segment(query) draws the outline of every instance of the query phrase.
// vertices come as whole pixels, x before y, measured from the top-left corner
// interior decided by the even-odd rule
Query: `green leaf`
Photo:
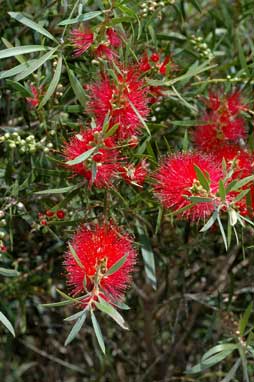
[[[56,47],[38,59],[36,60],[31,64],[29,64],[27,69],[22,72],[15,77],[15,80],[19,81],[25,78],[35,71],[41,66],[48,60],[51,59],[54,54],[58,48],[59,47]]]
[[[248,194],[250,190],[248,189],[244,189],[246,190],[241,191],[232,201],[231,203],[235,203],[238,202]]]
[[[84,309],[82,309],[82,310],[70,316],[65,318],[64,321],[72,321],[77,319],[81,317],[84,313]]]
[[[82,106],[85,107],[86,105],[86,95],[84,90],[81,84],[77,78],[75,76],[72,70],[67,66],[67,69],[70,82],[72,88],[75,95]]]
[[[71,343],[73,339],[77,336],[83,325],[86,319],[87,315],[87,311],[86,308],[83,312],[83,313],[79,319],[78,317],[78,319],[72,328],[66,340],[64,345],[66,346]]]
[[[226,251],[228,250],[228,246],[225,232],[219,215],[218,213],[217,219],[219,226],[221,232],[225,247]]]
[[[185,372],[189,374],[194,374],[202,372],[207,369],[211,367],[220,362],[227,357],[234,351],[232,350],[225,350],[218,353],[211,357],[201,361],[201,362],[190,369],[189,369]]]
[[[33,194],[39,195],[56,194],[60,194],[70,192],[77,189],[80,186],[74,185],[76,186],[71,186],[60,188],[50,189],[36,192]]]
[[[104,277],[106,277],[110,276],[119,270],[123,265],[126,261],[128,256],[128,253],[126,254],[119,259],[115,264],[111,266],[104,275]]]
[[[58,42],[57,41],[54,36],[43,27],[37,23],[33,21],[29,18],[25,17],[22,13],[18,12],[8,12],[9,15],[16,20],[32,29],[43,35],[56,42]]]
[[[25,54],[42,51],[48,50],[48,47],[47,47],[40,45],[28,45],[26,46],[19,46],[2,50],[0,50],[0,59],[6,58],[23,54]]]
[[[48,88],[46,93],[41,101],[41,102],[38,109],[41,109],[47,102],[53,94],[59,82],[61,74],[62,68],[62,56],[60,56],[58,60],[58,61],[54,75],[50,84]]]
[[[219,194],[223,202],[224,200],[225,202],[226,196],[226,192],[223,180],[220,179],[219,184]]]
[[[197,204],[198,203],[207,203],[213,201],[213,199],[211,198],[206,197],[190,196],[192,197],[188,197],[188,201],[189,200],[193,203]]]
[[[137,221],[136,225],[141,245],[141,251],[145,269],[146,277],[149,284],[155,289],[156,289],[157,285],[156,273],[154,255],[147,233],[146,233],[144,227],[143,229],[138,221]]]
[[[197,178],[204,189],[208,192],[210,191],[210,183],[209,174],[205,174],[198,166],[194,164],[194,168]]]
[[[104,355],[105,353],[105,346],[104,341],[100,327],[98,322],[92,310],[91,311],[91,318],[92,322],[96,337],[98,341],[100,347],[103,353]]]
[[[103,299],[99,297],[99,300],[100,302],[95,301],[95,304],[98,309],[104,313],[105,313],[111,317],[120,327],[126,330],[128,330],[129,329],[123,318],[119,312],[111,305],[106,301]]]
[[[251,302],[246,309],[243,315],[240,320],[239,327],[240,332],[240,336],[243,336],[246,328],[248,324],[253,307],[253,302]]]
[[[230,189],[230,191],[235,191],[244,186],[250,182],[254,180],[254,175],[250,176],[249,176],[242,179],[236,182]]]
[[[216,222],[218,214],[218,212],[219,211],[215,210],[212,215],[207,222],[202,228],[200,231],[200,232],[204,232],[210,229],[215,222]]]
[[[98,147],[92,147],[92,148],[81,154],[74,159],[66,162],[67,165],[75,165],[85,161],[86,160],[94,153],[97,148]]]
[[[0,268],[0,275],[8,277],[17,277],[19,274],[19,272],[13,269],[8,269],[1,267]]]
[[[100,11],[92,11],[94,12],[89,12],[85,14],[82,14],[75,18],[62,20],[62,21],[57,24],[57,25],[62,26],[68,25],[72,24],[86,21],[90,20],[99,16],[104,12]]]
[[[14,76],[23,71],[28,67],[29,63],[29,61],[31,65],[35,60],[31,60],[24,63],[18,65],[11,69],[4,71],[0,72],[0,79],[2,79]]]
[[[9,86],[20,93],[22,95],[25,97],[31,97],[32,95],[32,93],[24,86],[18,82],[8,79],[7,78],[6,82],[8,86]]]
[[[1,321],[3,325],[8,329],[11,334],[15,337],[15,331],[11,323],[7,317],[1,312],[0,313],[0,323]]]
[[[130,308],[128,305],[122,302],[113,302],[112,304],[118,308],[119,309],[125,310],[129,310]]]
[[[145,128],[148,133],[149,136],[151,136],[151,132],[150,132],[149,128],[144,119],[140,114],[138,110],[137,110],[135,106],[129,98],[128,100],[133,110],[139,119],[142,124]]]
[[[241,361],[242,360],[238,359],[230,370],[225,377],[224,377],[222,381],[219,382],[228,382],[232,381],[235,376],[236,373],[240,365]]]
[[[209,358],[215,354],[223,351],[230,350],[232,351],[238,348],[239,347],[238,344],[230,343],[222,343],[224,344],[220,344],[213,347],[206,352],[201,359],[201,361],[203,361]]]
[[[199,1],[195,0],[191,0],[192,5],[201,13],[202,11],[201,7],[199,3]]]
[[[83,269],[85,268],[81,261],[80,260],[77,254],[76,253],[76,252],[70,243],[69,244],[70,251],[76,262],[79,267]]]

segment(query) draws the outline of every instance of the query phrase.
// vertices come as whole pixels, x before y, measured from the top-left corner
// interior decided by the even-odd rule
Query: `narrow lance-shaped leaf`
[[[84,269],[84,266],[80,260],[75,250],[69,242],[69,245],[70,251],[75,260],[77,264],[80,268]]]
[[[253,307],[253,302],[251,302],[248,306],[240,320],[239,326],[240,332],[240,336],[243,336],[246,328],[248,324]]]
[[[38,109],[41,109],[42,106],[44,106],[53,94],[59,82],[61,74],[62,66],[62,56],[60,56],[58,60],[58,61],[54,75],[50,84],[45,95],[44,96],[40,104]]]
[[[32,29],[45,36],[56,42],[58,42],[57,41],[54,36],[43,27],[39,24],[33,21],[29,18],[25,17],[22,13],[18,12],[8,12],[9,15],[16,20]]]
[[[202,228],[200,231],[200,232],[204,232],[211,228],[212,226],[215,222],[216,222],[218,214],[218,212],[219,211],[215,210],[212,215],[207,222]]]
[[[69,192],[73,191],[77,189],[77,188],[76,184],[75,186],[70,186],[59,188],[44,190],[36,192],[34,193],[37,195],[41,195],[46,194],[44,195],[51,194],[60,194]]]
[[[92,147],[92,148],[81,154],[74,159],[66,162],[67,165],[73,165],[78,164],[86,160],[94,153],[97,148],[98,147]]]
[[[1,321],[3,325],[8,329],[11,334],[15,337],[15,331],[12,324],[11,323],[7,317],[1,312],[0,313],[0,323]]]
[[[103,353],[104,355],[105,353],[105,345],[102,333],[98,322],[92,310],[91,311],[91,318],[93,326],[97,340],[101,349]]]
[[[155,265],[154,254],[148,237],[146,233],[142,227],[141,226],[139,222],[137,222],[137,228],[140,240],[141,246],[142,244],[141,250],[144,263],[147,280],[152,286],[155,290],[157,286],[156,274]]]
[[[48,52],[44,55],[38,59],[33,63],[29,65],[27,69],[22,72],[15,77],[15,80],[19,81],[25,78],[35,71],[41,66],[48,60],[51,59],[54,54],[58,48],[59,47],[57,47]]]
[[[58,23],[59,26],[63,26],[73,24],[75,23],[87,21],[99,16],[100,15],[102,14],[102,11],[92,11],[94,12],[89,12],[85,14],[82,14],[75,18],[62,20],[62,21]]]
[[[86,319],[87,315],[87,310],[84,310],[83,313],[79,319],[78,317],[78,319],[72,328],[66,340],[64,345],[66,346],[70,343],[71,343],[73,339],[77,336],[83,325]]]
[[[108,269],[106,273],[105,272],[104,277],[110,276],[119,270],[123,265],[126,261],[128,256],[128,254],[126,254],[118,260],[113,266],[112,264],[112,267]]]
[[[0,59],[11,57],[23,54],[25,54],[42,51],[48,50],[48,47],[47,47],[40,45],[28,45],[26,46],[21,46],[5,49],[0,51]]]
[[[70,82],[72,88],[75,95],[82,106],[85,107],[86,105],[86,95],[84,90],[78,79],[76,77],[71,69],[66,65]]]
[[[35,60],[31,60],[24,63],[18,65],[11,69],[0,72],[0,79],[2,79],[14,76],[20,73],[26,69],[29,65],[33,64]]]
[[[133,110],[139,119],[142,124],[145,128],[148,133],[149,136],[151,136],[151,132],[150,132],[149,128],[144,119],[139,112],[135,106],[129,98],[128,100]]]
[[[8,277],[17,277],[19,274],[19,272],[13,269],[9,269],[1,267],[0,268],[0,275]]]
[[[208,176],[199,168],[200,167],[194,164],[194,168],[197,178],[199,181],[201,185],[205,190],[209,192],[210,190],[210,180]]]
[[[101,298],[98,300],[101,302],[95,302],[96,307],[104,313],[105,313],[111,317],[120,327],[126,330],[128,330],[128,327],[120,313],[111,305],[103,299]]]

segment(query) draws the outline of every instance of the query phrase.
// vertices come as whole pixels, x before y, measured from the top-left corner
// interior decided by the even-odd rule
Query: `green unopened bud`
[[[5,141],[5,137],[3,136],[0,137],[0,142],[4,142]]]
[[[13,149],[17,147],[16,146],[15,142],[11,141],[9,144],[9,148]]]
[[[0,239],[2,239],[6,236],[6,232],[2,231],[0,231]]]
[[[1,219],[3,220],[0,220],[0,227],[2,227],[6,226],[7,223],[5,219]]]
[[[50,130],[49,132],[51,136],[52,134],[52,136],[56,134],[56,131],[55,130]]]
[[[48,148],[52,148],[53,146],[53,144],[52,143],[48,143],[47,146]]]
[[[48,153],[49,152],[49,148],[46,147],[43,149],[44,153]]]
[[[10,134],[9,133],[5,133],[4,137],[6,138],[4,139],[9,139],[10,138]]]
[[[34,153],[36,150],[36,146],[34,145],[29,145],[29,151],[30,153]]]
[[[24,146],[23,145],[20,149],[21,154],[22,153],[25,153],[26,151],[26,147]]]

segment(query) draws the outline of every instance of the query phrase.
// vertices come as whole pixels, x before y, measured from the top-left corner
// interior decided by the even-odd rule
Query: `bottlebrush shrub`
[[[254,189],[253,158],[253,87],[251,52],[252,14],[245,2],[183,1],[78,1],[48,2],[42,14],[38,0],[31,5],[33,17],[27,14],[31,2],[16,2],[25,12],[9,12],[12,21],[2,17],[6,32],[0,52],[0,59],[6,59],[6,68],[0,72],[3,95],[0,100],[1,111],[0,210],[0,274],[15,276],[14,282],[1,280],[1,286],[1,307],[0,321],[13,333],[13,328],[6,317],[14,321],[14,311],[18,312],[15,330],[22,335],[22,346],[31,341],[34,350],[43,346],[60,352],[49,357],[73,372],[82,373],[82,380],[133,380],[161,381],[186,379],[182,368],[195,361],[196,353],[214,340],[214,317],[221,314],[224,326],[230,327],[230,334],[220,326],[219,333],[225,336],[225,342],[207,352],[199,365],[190,369],[192,373],[199,373],[229,355],[235,362],[228,375],[224,376],[224,367],[220,367],[221,379],[247,380],[254,366],[246,360],[254,354],[251,318],[252,306],[245,311],[252,294],[253,262],[252,256]],[[95,333],[102,351],[106,351],[97,316],[104,325],[105,313],[126,330],[127,326],[119,311],[128,309],[125,300],[134,308],[125,314],[131,326],[130,333],[118,332],[113,325],[108,332],[107,351],[110,355],[104,360],[98,352],[92,358],[88,354],[91,342],[89,335]],[[68,349],[65,362],[61,362],[63,352],[57,338],[59,327],[55,310],[50,313],[44,307],[61,307],[67,322],[73,324],[65,344],[75,339],[89,314],[93,328]],[[19,358],[15,358],[12,369],[8,366],[6,374],[10,380],[17,380],[17,370],[24,370]],[[55,298],[55,289],[64,301],[53,301],[36,310],[38,300],[43,303]],[[211,372],[203,378],[214,382],[218,375]],[[244,378],[237,374],[240,361],[245,369]],[[35,365],[30,351],[26,365]],[[37,382],[38,376],[34,373],[26,382]],[[63,378],[61,374],[52,376],[52,382]],[[25,338],[26,322],[29,326],[29,338]],[[132,272],[139,254],[139,268]],[[237,44],[233,43],[232,32],[236,33]],[[223,312],[233,313],[230,321]],[[240,310],[245,312],[242,318],[236,317]],[[74,375],[65,375],[66,380],[75,379]],[[9,2],[3,2],[2,13]],[[89,367],[84,367],[83,354]],[[230,255],[225,254],[223,242]]]

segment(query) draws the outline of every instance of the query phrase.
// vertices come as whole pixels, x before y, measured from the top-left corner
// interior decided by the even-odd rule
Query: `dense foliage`
[[[2,36],[0,54],[1,65],[0,134],[0,322],[1,326],[0,377],[5,382],[108,381],[173,381],[250,382],[254,379],[253,282],[254,191],[253,80],[253,1],[173,0],[157,1],[94,0],[63,1],[11,0],[1,3]]]

